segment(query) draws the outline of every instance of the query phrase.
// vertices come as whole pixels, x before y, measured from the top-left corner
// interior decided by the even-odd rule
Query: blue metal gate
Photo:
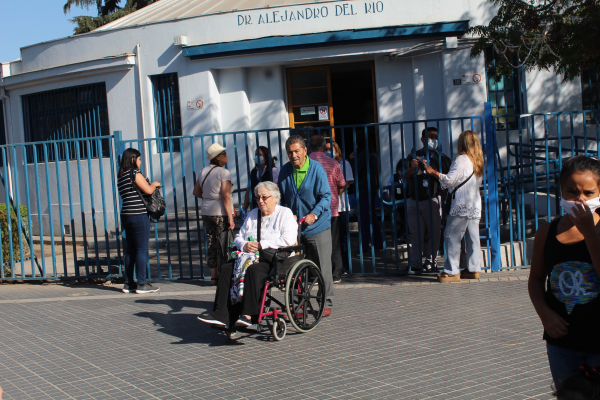
[[[278,169],[288,161],[283,144],[289,135],[297,134],[307,138],[314,134],[320,134],[340,144],[344,160],[363,150],[369,151],[369,138],[375,138],[374,144],[378,157],[379,183],[367,186],[367,194],[357,190],[345,194],[344,200],[353,212],[346,215],[349,269],[352,274],[404,274],[421,273],[420,269],[412,270],[406,262],[413,249],[399,236],[409,237],[408,226],[400,227],[399,214],[405,206],[406,182],[387,184],[388,178],[395,170],[397,163],[419,148],[421,131],[428,126],[437,127],[442,151],[453,159],[456,155],[456,138],[465,129],[475,130],[481,138],[487,163],[482,190],[483,207],[481,235],[485,269],[496,270],[526,265],[515,260],[515,246],[524,225],[522,200],[517,203],[517,197],[523,195],[523,179],[528,178],[526,163],[505,162],[505,148],[514,153],[515,143],[509,140],[505,147],[494,139],[498,136],[489,105],[484,116],[317,128],[260,130],[132,140],[124,139],[119,131],[110,136],[0,146],[2,187],[0,199],[16,211],[26,205],[27,211],[24,218],[7,216],[7,221],[0,220],[8,229],[8,238],[0,237],[7,256],[0,255],[4,269],[0,271],[1,279],[69,279],[122,276],[123,263],[123,236],[119,226],[119,198],[116,187],[116,173],[119,153],[128,147],[138,148],[142,154],[142,169],[145,175],[161,182],[168,207],[164,218],[151,226],[150,258],[147,266],[150,279],[193,279],[208,276],[205,266],[206,237],[200,214],[201,202],[191,194],[200,169],[207,165],[204,150],[214,142],[221,142],[231,156],[228,166],[234,181],[234,200],[239,216],[256,149],[260,144],[270,149]],[[362,246],[361,209],[355,206],[362,196],[369,200],[369,220],[378,220],[382,227],[384,249],[380,252]],[[506,229],[510,229],[510,257],[500,255],[500,239]],[[358,165],[358,156],[351,163],[355,171],[371,167]],[[399,198],[395,191],[401,184],[404,195]],[[399,172],[404,173],[405,168],[402,164]],[[374,230],[370,222],[369,233]]]

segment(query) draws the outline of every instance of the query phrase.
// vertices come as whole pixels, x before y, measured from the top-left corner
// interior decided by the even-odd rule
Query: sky
[[[98,15],[95,7],[88,10],[75,7],[71,8],[69,14],[65,15],[62,9],[67,0],[0,0],[0,13],[1,17],[0,28],[0,62],[6,62],[20,59],[20,48],[26,46],[73,35],[75,24],[68,21],[75,16],[88,15]]]

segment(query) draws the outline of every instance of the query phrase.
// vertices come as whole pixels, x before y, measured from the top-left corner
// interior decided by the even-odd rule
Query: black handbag
[[[259,258],[261,262],[266,262],[272,265],[274,270],[274,275],[279,276],[285,275],[292,267],[295,263],[305,258],[303,257],[305,256],[297,251],[301,251],[302,246],[291,247],[297,250],[294,256],[290,257],[292,251],[282,251],[279,249],[262,249],[259,253]],[[262,213],[259,209],[258,212],[257,241],[260,242],[261,234],[261,227]],[[300,243],[301,234],[301,230],[298,228],[298,243]]]
[[[133,168],[130,172],[130,177],[132,185],[137,192],[145,206],[148,214],[150,218],[154,222],[158,221],[165,213],[166,205],[165,201],[158,188],[150,195],[143,195],[135,183],[134,178],[134,171]],[[149,183],[147,177],[146,179]]]
[[[456,191],[466,183],[472,177],[474,173],[472,173],[468,178],[459,185],[451,192],[447,190],[444,198],[443,207],[443,214],[448,216],[451,211],[452,200],[455,198]]]

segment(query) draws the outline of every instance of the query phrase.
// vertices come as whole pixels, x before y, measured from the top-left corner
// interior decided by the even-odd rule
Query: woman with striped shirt
[[[146,268],[148,261],[149,238],[150,232],[150,223],[146,207],[134,185],[143,193],[147,195],[153,194],[155,190],[162,185],[158,182],[148,183],[140,170],[141,162],[141,153],[133,148],[128,148],[122,155],[120,167],[118,174],[118,190],[122,199],[121,218],[122,228],[126,236],[127,250],[125,257],[125,283],[122,292],[129,293],[146,293],[155,292],[160,289],[146,282]],[[134,266],[136,266],[137,284],[133,281],[133,274]]]

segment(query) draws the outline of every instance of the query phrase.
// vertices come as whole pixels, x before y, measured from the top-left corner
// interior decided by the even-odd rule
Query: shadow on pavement
[[[261,332],[243,329],[238,329],[237,335],[235,339],[231,339],[227,337],[223,329],[214,328],[210,325],[197,320],[198,314],[188,313],[180,313],[185,308],[197,308],[203,310],[211,310],[214,303],[205,301],[169,299],[144,299],[135,301],[138,303],[152,305],[168,305],[171,309],[165,313],[157,312],[141,312],[133,314],[138,317],[151,319],[154,325],[158,327],[157,331],[174,337],[180,339],[170,344],[179,344],[202,343],[211,346],[234,346],[244,345],[244,342],[237,340],[245,338],[254,338],[260,341],[274,341],[274,338],[266,328]],[[298,334],[289,324],[287,336]]]

